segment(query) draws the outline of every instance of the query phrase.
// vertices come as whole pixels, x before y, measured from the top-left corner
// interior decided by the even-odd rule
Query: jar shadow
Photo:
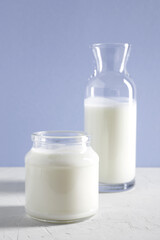
[[[45,227],[57,225],[64,225],[61,223],[62,224],[57,224],[46,222],[39,221],[34,219],[30,217],[26,214],[24,205],[17,206],[16,204],[15,206],[13,205],[9,206],[5,205],[5,206],[0,203],[0,229],[3,228],[14,228],[41,227]],[[12,198],[13,195],[14,197],[18,194],[24,194],[25,192],[25,182],[23,181],[0,181],[0,198],[9,194],[11,196],[7,196],[11,198]]]
[[[3,228],[19,228],[38,227],[44,227],[66,225],[66,224],[65,223],[61,223],[57,224],[58,223],[52,223],[40,221],[34,219],[30,217],[25,213],[25,209],[24,206],[0,206],[0,229]],[[72,224],[76,224],[74,223],[68,223],[67,225]]]
[[[25,185],[24,181],[0,181],[0,193],[23,193],[25,190]]]

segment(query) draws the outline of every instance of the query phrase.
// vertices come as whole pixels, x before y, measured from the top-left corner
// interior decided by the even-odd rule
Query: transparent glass
[[[85,130],[91,137],[91,144],[94,150],[98,153],[100,162],[99,171],[99,192],[114,192],[127,190],[133,187],[135,183],[136,150],[136,91],[135,86],[126,69],[126,64],[128,59],[131,46],[127,43],[121,44],[105,44],[105,43],[92,44],[92,49],[96,62],[96,67],[93,75],[89,80],[86,90],[86,97],[84,102],[85,114]]]
[[[27,154],[25,158],[25,165],[26,173],[25,184],[26,182],[25,191],[25,200],[26,198],[25,206],[27,214],[38,220],[57,223],[64,223],[80,221],[92,216],[98,211],[98,171],[99,161],[98,156],[91,147],[88,136],[84,132],[61,131],[43,131],[41,132],[37,132],[32,134],[33,147],[31,149]]]

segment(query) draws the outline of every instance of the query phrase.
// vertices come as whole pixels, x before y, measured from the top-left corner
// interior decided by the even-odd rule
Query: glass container
[[[89,79],[86,91],[86,95],[84,103],[85,113],[85,130],[91,137],[91,144],[94,150],[98,153],[100,162],[99,165],[99,188],[100,192],[114,192],[127,190],[133,187],[135,183],[136,150],[136,93],[135,86],[126,69],[126,64],[128,59],[131,46],[128,43],[116,44],[97,43],[92,45],[92,49],[96,63],[96,67],[93,76]]]
[[[36,219],[50,222],[61,223],[76,222],[87,218],[95,214],[98,209],[98,171],[99,161],[98,156],[91,147],[88,136],[84,132],[60,131],[44,131],[38,132],[32,134],[33,147],[31,149],[27,154],[25,158],[25,167],[26,171],[25,186],[25,200],[26,198],[25,206],[27,214]]]

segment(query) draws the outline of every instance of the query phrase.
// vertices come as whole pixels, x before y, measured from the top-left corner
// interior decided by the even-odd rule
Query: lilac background
[[[132,43],[132,49],[128,65],[128,70],[137,85],[138,95],[138,122],[137,145],[137,166],[160,166],[160,159],[159,155],[160,143],[160,106],[159,108],[160,97],[160,0],[153,0],[80,0],[78,1],[72,0],[0,0],[0,102],[1,116],[0,133],[1,135],[0,166],[24,166],[24,156],[31,146],[30,134],[34,131],[51,129],[56,130],[83,130],[83,99],[87,80],[93,70],[92,57],[91,51],[88,47],[91,43],[98,42],[127,42]]]

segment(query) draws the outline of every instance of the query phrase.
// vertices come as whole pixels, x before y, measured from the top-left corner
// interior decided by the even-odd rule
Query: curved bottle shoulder
[[[102,73],[94,75],[91,75],[88,80],[88,86],[92,85],[97,86],[105,87],[106,86],[109,84],[117,83],[118,84],[122,84],[124,80],[128,81],[130,84],[135,86],[134,81],[129,75],[128,73],[111,72],[107,72],[109,73]]]
[[[86,97],[92,97],[96,96],[107,97],[126,97],[134,99],[136,99],[136,87],[134,82],[132,78],[127,74],[121,73],[110,72],[106,73],[96,74],[96,75],[89,78],[88,83],[86,89]]]

